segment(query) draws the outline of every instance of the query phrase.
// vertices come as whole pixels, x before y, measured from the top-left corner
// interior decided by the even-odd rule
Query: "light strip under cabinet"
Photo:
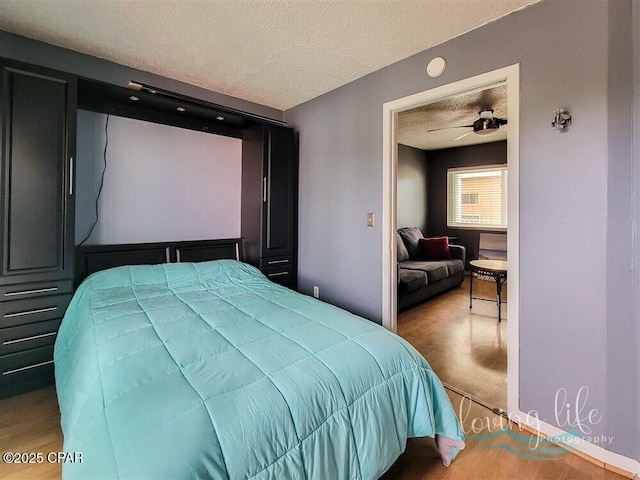
[[[51,333],[47,333],[18,339],[6,341],[3,342],[2,345],[10,345],[23,342],[44,338],[56,335],[57,332],[49,332]]]
[[[287,125],[286,122],[261,115],[229,107],[224,106],[181,94],[132,80],[128,82],[127,88],[138,91],[143,91],[154,95],[158,95],[178,100],[182,102],[187,102],[194,105],[211,109],[222,114],[227,113],[246,119],[257,120],[264,123],[268,123],[283,126]]]
[[[54,363],[54,360],[51,360],[43,362],[36,364],[27,366],[2,372],[2,376],[8,375],[35,368],[42,366],[48,365]]]

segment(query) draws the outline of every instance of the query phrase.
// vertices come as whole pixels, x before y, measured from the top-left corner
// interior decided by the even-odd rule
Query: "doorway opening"
[[[507,67],[389,102],[383,106],[383,281],[383,326],[397,332],[398,278],[396,232],[399,225],[397,212],[398,198],[398,124],[400,114],[466,95],[471,95],[498,87],[505,86],[508,118],[506,153],[508,174],[505,179],[508,193],[506,205],[508,230],[507,243],[508,258],[507,262],[508,278],[506,313],[507,330],[506,335],[507,365],[507,413],[515,415],[519,413],[518,390],[518,323],[519,299],[518,280],[519,254],[518,249],[519,225],[518,185],[519,161],[519,64]],[[487,308],[476,304],[486,302],[474,302],[474,309]],[[473,221],[476,215],[468,216],[463,221]],[[467,195],[466,200],[475,200],[475,197]],[[473,375],[474,371],[469,371],[467,375]],[[475,130],[470,130],[470,137]],[[468,329],[470,335],[474,330]]]

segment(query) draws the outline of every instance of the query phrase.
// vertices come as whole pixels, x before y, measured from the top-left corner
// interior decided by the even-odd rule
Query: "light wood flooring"
[[[484,428],[475,434],[472,430],[472,422],[480,423],[495,422],[500,426],[500,418],[484,407],[472,402],[464,401],[463,406],[464,415],[463,427],[466,433],[466,446],[448,467],[444,467],[435,446],[434,440],[429,438],[409,439],[405,451],[381,480],[515,480],[620,480],[624,477],[598,466],[583,458],[548,444],[538,446],[542,450],[551,448],[554,453],[553,459],[532,459],[507,451],[508,448],[524,451],[526,456],[538,456],[538,450],[526,452],[528,441],[532,438],[532,434],[519,430],[517,424],[511,429],[524,438],[524,443],[505,434],[489,440],[475,437],[497,432],[497,428]],[[449,396],[456,411],[460,411],[460,404],[464,399],[458,394],[448,391]]]
[[[462,286],[442,294],[398,315],[397,331],[399,335],[407,340],[422,353],[443,383],[480,400],[488,405],[506,410],[507,402],[506,390],[507,356],[507,334],[508,322],[506,305],[502,304],[502,322],[497,322],[497,306],[495,302],[478,300],[473,300],[473,308],[469,309],[469,281],[467,277]],[[474,295],[486,298],[495,298],[496,293],[495,282],[474,279]],[[502,290],[506,300],[506,285]]]
[[[0,452],[20,452],[43,453],[46,458],[47,453],[62,451],[63,439],[60,424],[60,417],[56,394],[54,387],[49,387],[21,395],[0,400]],[[0,479],[7,480],[37,479],[42,480],[57,479],[61,478],[61,465],[56,463],[51,464],[47,462],[45,457],[43,464],[7,464],[0,461]]]
[[[495,480],[510,479],[527,480],[587,480],[617,480],[624,478],[572,454],[563,452],[553,460],[530,460],[496,447],[501,443],[518,448],[517,441],[511,438],[502,437],[489,441],[476,439],[468,435],[466,447],[448,468],[442,465],[433,440],[428,438],[410,439],[405,452],[384,476],[384,480],[398,479],[407,480],[450,480],[454,479]],[[56,452],[62,450],[62,439],[56,395],[53,387],[44,389],[0,401],[0,452]],[[26,479],[43,480],[61,478],[61,465],[45,463],[29,465],[11,465],[0,463],[0,476],[2,480]],[[464,403],[463,411],[469,410],[463,423],[465,430],[470,432],[473,419],[499,419],[490,411],[473,403]],[[450,391],[449,395],[456,411],[460,410],[461,397]],[[486,428],[479,435],[490,433]]]

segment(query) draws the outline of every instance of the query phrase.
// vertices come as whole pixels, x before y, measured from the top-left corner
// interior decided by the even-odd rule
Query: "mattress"
[[[302,295],[268,281],[256,268],[230,259],[209,262],[120,267],[92,274],[77,290],[64,318],[55,345],[55,371],[65,452],[82,452],[82,463],[64,463],[63,478],[130,478],[375,479],[385,472],[405,449],[407,437],[436,437],[446,465],[464,445],[462,430],[440,381],[422,356],[403,339],[372,322],[308,296]]]

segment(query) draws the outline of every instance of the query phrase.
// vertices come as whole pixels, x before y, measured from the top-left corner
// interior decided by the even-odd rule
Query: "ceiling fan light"
[[[488,136],[493,134],[497,132],[500,126],[499,122],[492,118],[480,118],[473,123],[473,130],[475,134],[479,135]]]
[[[497,133],[498,132],[498,128],[493,127],[491,128],[474,131],[478,135],[485,136],[489,136]]]

